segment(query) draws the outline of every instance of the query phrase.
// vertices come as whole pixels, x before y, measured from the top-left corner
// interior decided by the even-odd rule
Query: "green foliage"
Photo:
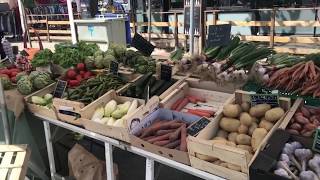
[[[48,49],[43,49],[45,50],[40,51],[36,54],[35,55],[31,62],[33,68],[34,67],[41,67],[49,65],[52,59],[52,55],[53,55],[52,51]]]

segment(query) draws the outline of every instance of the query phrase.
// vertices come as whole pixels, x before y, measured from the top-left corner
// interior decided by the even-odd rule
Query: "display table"
[[[113,161],[112,146],[114,146],[141,156],[146,157],[146,173],[145,180],[154,180],[154,161],[164,164],[171,167],[185,172],[204,179],[211,180],[219,180],[223,178],[194,168],[186,165],[163,157],[143,150],[136,147],[131,146],[126,143],[107,137],[94,133],[82,128],[60,121],[47,118],[36,114],[34,115],[43,121],[43,123],[45,132],[46,142],[49,160],[50,165],[51,177],[53,179],[59,179],[62,177],[56,173],[52,141],[50,128],[50,124],[67,129],[71,131],[79,133],[99,141],[104,142],[105,148],[105,153],[107,176],[108,180],[114,180],[113,172]]]

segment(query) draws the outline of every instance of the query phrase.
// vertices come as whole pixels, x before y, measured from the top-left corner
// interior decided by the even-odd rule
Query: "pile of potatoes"
[[[236,147],[248,151],[252,156],[266,135],[272,128],[274,124],[284,116],[285,112],[282,108],[278,107],[274,108],[267,104],[261,104],[251,107],[249,103],[245,102],[240,105],[238,104],[228,104],[223,107],[223,116],[219,123],[220,128],[214,138],[209,142],[223,144],[229,146]],[[215,158],[204,156],[198,155],[198,158],[209,161],[213,162],[215,164],[229,168],[235,170],[240,171],[240,167],[220,161]]]

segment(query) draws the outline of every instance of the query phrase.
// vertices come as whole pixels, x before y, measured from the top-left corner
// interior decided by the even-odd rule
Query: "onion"
[[[262,67],[261,66],[258,70],[259,75],[263,76],[267,71],[266,68]]]
[[[266,74],[262,76],[264,77],[262,78],[264,81],[268,81],[269,80],[269,76],[270,75]]]

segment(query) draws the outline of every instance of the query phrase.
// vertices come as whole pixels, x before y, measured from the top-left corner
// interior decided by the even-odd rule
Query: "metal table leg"
[[[44,129],[45,133],[46,143],[48,155],[49,163],[50,167],[50,171],[51,179],[54,180],[55,180],[55,177],[56,171],[54,158],[53,149],[51,135],[50,126],[49,122],[45,121],[43,121]]]
[[[146,180],[154,180],[154,160],[147,158],[146,159]]]
[[[5,100],[5,96],[4,92],[3,85],[0,80],[0,108],[1,118],[3,122],[4,133],[5,141],[6,144],[10,144],[11,142],[10,130],[8,118],[7,109]]]
[[[113,162],[113,158],[112,145],[106,142],[105,143],[105,152],[106,166],[107,180],[112,180],[116,179],[114,177]]]

